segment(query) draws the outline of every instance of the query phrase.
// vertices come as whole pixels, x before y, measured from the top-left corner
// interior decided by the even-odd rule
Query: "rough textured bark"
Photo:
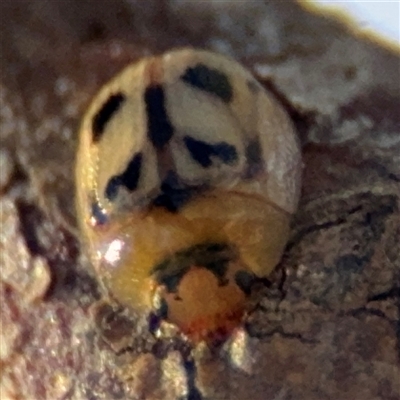
[[[0,381],[1,399],[211,399],[400,399],[400,208],[400,120],[399,55],[354,34],[336,21],[314,15],[289,2],[247,2],[131,0],[71,1],[0,1],[1,84],[0,89],[0,135],[1,245],[0,296],[1,312]],[[143,55],[185,45],[198,46],[225,53],[246,64],[286,107],[296,125],[303,143],[304,175],[302,199],[283,260],[270,279],[271,284],[259,289],[256,305],[243,330],[221,349],[192,349],[182,340],[156,339],[147,332],[140,316],[130,315],[126,310],[95,306],[103,296],[86,258],[81,255],[75,219],[72,176],[77,127],[81,113],[98,87],[130,61]]]

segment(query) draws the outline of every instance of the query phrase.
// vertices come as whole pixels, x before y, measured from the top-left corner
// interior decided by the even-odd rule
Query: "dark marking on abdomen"
[[[160,85],[148,87],[146,90],[144,98],[146,107],[148,136],[154,147],[159,150],[163,148],[170,140],[173,134],[173,127],[166,112],[165,103],[165,95],[163,87]]]
[[[237,257],[235,250],[227,244],[221,243],[201,243],[176,253],[172,256],[154,267],[151,273],[157,283],[166,287],[168,292],[175,293],[178,291],[179,284],[184,275],[189,271],[191,267],[195,265],[206,269],[213,273],[216,277],[220,286],[225,286],[228,282],[226,278],[226,274],[229,262]]]
[[[140,176],[142,163],[142,154],[138,152],[132,159],[125,170],[122,174],[113,176],[109,181],[106,187],[105,192],[105,196],[108,200],[113,201],[117,197],[119,187],[122,186],[126,187],[130,191],[134,191],[137,187]]]
[[[199,163],[202,167],[206,168],[211,166],[212,164],[211,156],[214,156],[220,159],[223,163],[228,164],[234,164],[238,159],[238,155],[235,147],[225,142],[221,142],[214,144],[210,144],[193,138],[189,136],[185,136],[183,140],[187,148],[190,153],[192,158]]]
[[[105,128],[107,124],[115,113],[119,110],[121,106],[126,99],[123,93],[117,93],[110,96],[93,118],[92,123],[92,138],[94,143],[96,143],[100,140]]]
[[[243,291],[246,296],[249,296],[251,293],[251,289],[253,285],[256,280],[256,276],[253,273],[243,270],[236,272],[235,277],[235,281],[239,288]]]
[[[216,69],[212,69],[203,64],[200,63],[193,67],[189,67],[181,77],[183,81],[195,87],[218,97],[225,102],[228,103],[232,100],[233,94],[233,88],[227,76]]]

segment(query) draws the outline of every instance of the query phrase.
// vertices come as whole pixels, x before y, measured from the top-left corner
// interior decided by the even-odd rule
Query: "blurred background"
[[[379,34],[382,37],[398,46],[400,45],[400,1],[396,0],[388,1],[351,1],[345,0],[341,1],[323,0],[314,0],[316,6],[327,9],[338,10],[344,12],[356,22],[358,29],[364,32]]]

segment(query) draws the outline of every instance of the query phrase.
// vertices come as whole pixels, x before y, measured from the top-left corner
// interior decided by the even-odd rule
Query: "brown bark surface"
[[[400,56],[365,38],[358,38],[340,22],[309,13],[292,2],[235,1],[89,0],[50,1],[42,0],[0,1],[1,80],[0,85],[0,200],[1,206],[0,263],[0,399],[55,400],[61,399],[228,400],[400,399],[400,112]],[[301,203],[294,219],[291,238],[281,264],[270,278],[271,285],[261,289],[260,298],[243,331],[219,349],[191,349],[185,341],[151,337],[140,318],[106,305],[94,318],[94,305],[103,297],[86,257],[82,256],[75,220],[73,170],[79,118],[96,90],[127,63],[145,55],[184,45],[202,47],[227,54],[248,66],[266,86],[274,92],[292,117],[303,143],[304,177]]]

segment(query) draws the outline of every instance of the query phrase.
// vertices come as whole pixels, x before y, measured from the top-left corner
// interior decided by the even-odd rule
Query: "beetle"
[[[162,55],[147,57],[127,67],[101,88],[84,115],[80,129],[76,168],[77,212],[85,246],[101,282],[116,301],[141,312],[153,310],[163,319],[176,325],[190,339],[198,341],[228,334],[239,324],[244,314],[252,283],[258,277],[267,276],[279,262],[288,238],[291,215],[295,212],[298,202],[301,177],[301,153],[296,133],[288,115],[273,96],[241,65],[228,57],[203,50],[184,48],[170,51]]]

